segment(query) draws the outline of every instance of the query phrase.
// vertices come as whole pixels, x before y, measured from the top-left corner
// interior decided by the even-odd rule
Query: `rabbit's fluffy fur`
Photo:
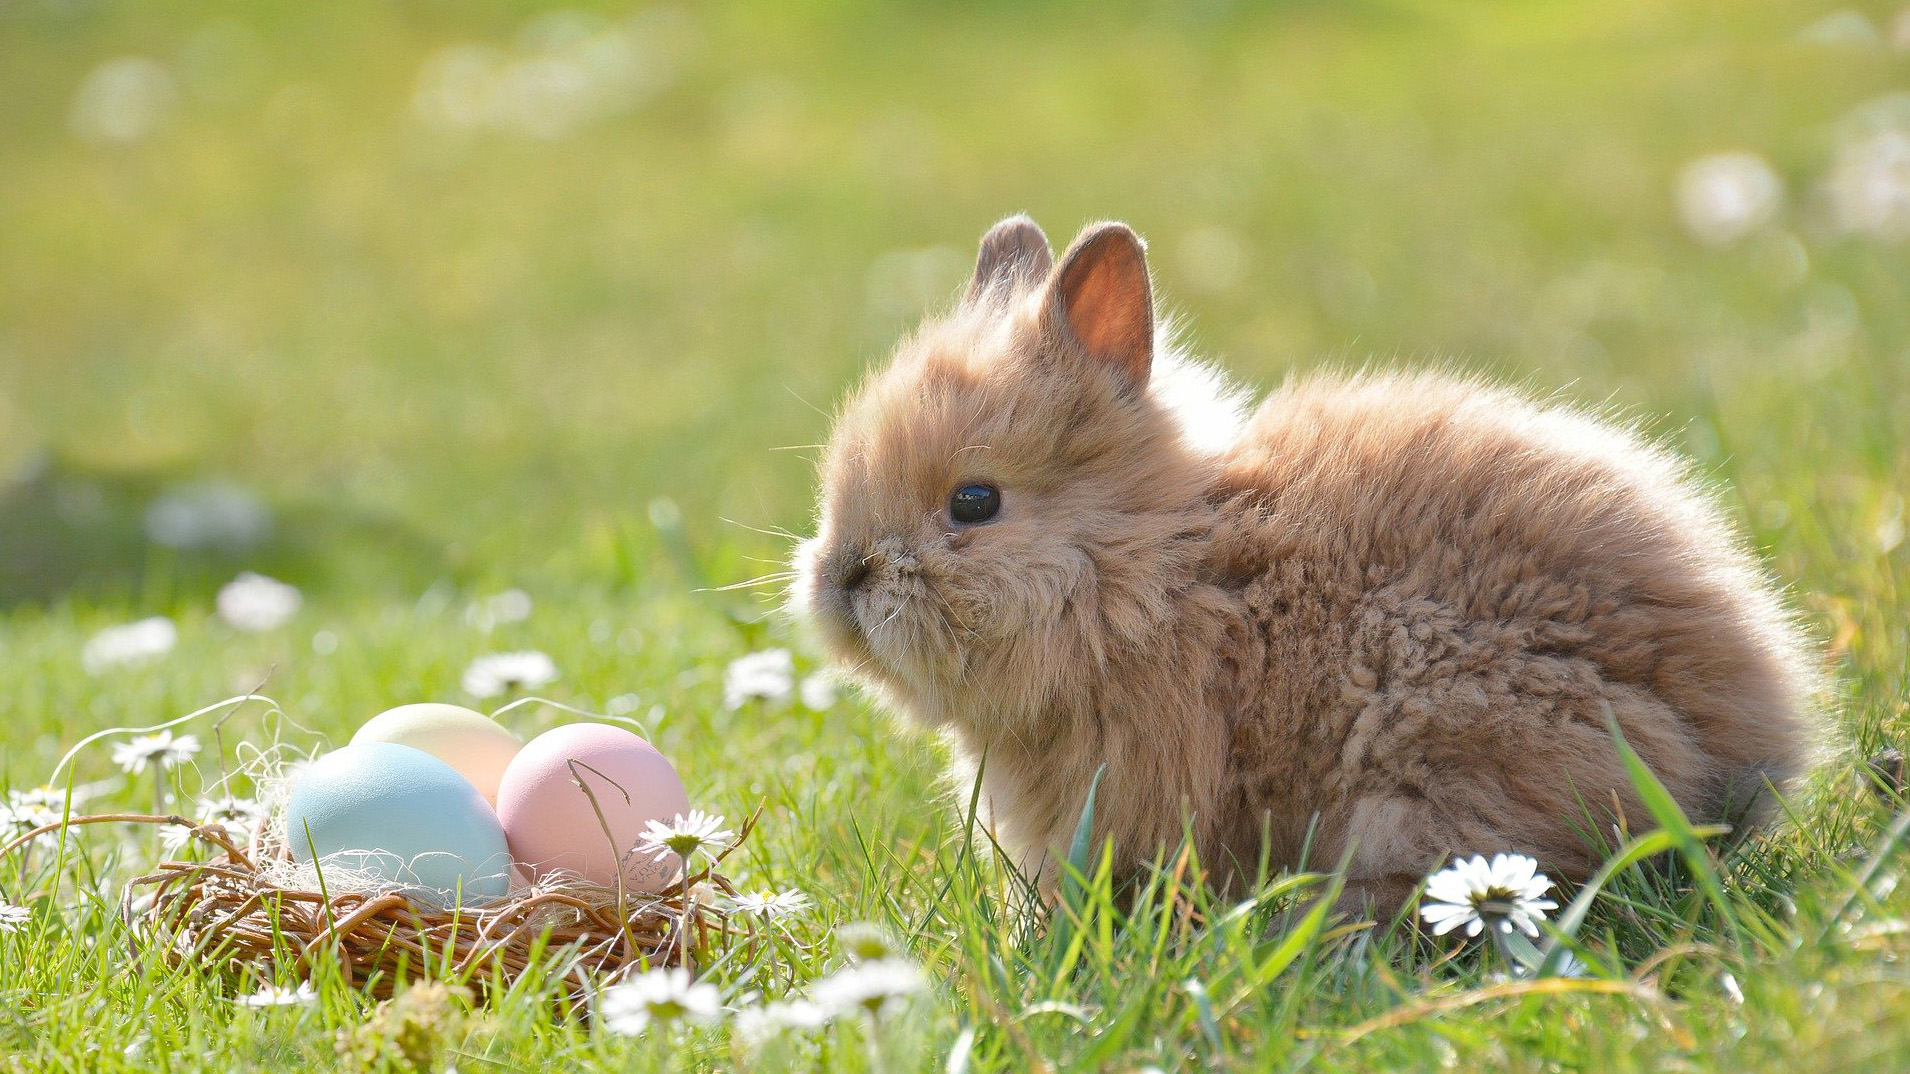
[[[1614,820],[1646,821],[1607,729],[1606,711],[1695,821],[1753,822],[1806,763],[1813,665],[1793,620],[1718,508],[1672,456],[1613,423],[1473,381],[1431,374],[1316,375],[1283,384],[1246,420],[1221,380],[1173,351],[1155,321],[1141,240],[1118,223],[1089,227],[1056,265],[1033,223],[1015,217],[988,234],[968,294],[953,311],[923,325],[844,407],[824,457],[819,533],[798,550],[796,599],[839,662],[892,706],[948,736],[966,774],[980,769],[985,819],[1028,872],[1051,884],[1097,769],[1105,766],[1093,827],[1130,874],[1190,835],[1216,882],[1233,885],[1260,866],[1330,866],[1348,854],[1350,891],[1389,912],[1451,854],[1529,853],[1554,875],[1581,879],[1595,867]],[[999,516],[970,526],[951,520],[950,492],[975,483],[1000,489]]]

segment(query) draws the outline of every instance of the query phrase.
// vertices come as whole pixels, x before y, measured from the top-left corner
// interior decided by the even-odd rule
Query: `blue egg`
[[[505,836],[495,812],[475,786],[446,763],[415,748],[380,741],[345,746],[316,760],[299,774],[286,807],[286,833],[296,861],[317,860],[321,875],[328,869],[381,879],[414,898],[441,906],[494,900],[507,894],[512,867]]]

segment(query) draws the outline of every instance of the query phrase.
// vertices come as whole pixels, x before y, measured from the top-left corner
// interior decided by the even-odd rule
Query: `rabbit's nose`
[[[870,557],[851,554],[842,557],[839,562],[838,571],[838,582],[845,591],[854,591],[871,575]]]
[[[831,565],[834,579],[844,592],[853,592],[877,574],[893,568],[899,574],[913,573],[917,565],[913,556],[894,538],[885,538],[876,542],[865,550],[846,548],[837,553]]]

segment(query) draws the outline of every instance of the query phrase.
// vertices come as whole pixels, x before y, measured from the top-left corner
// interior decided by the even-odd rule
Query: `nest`
[[[725,950],[736,933],[717,898],[736,893],[718,870],[722,856],[662,894],[648,894],[574,884],[531,886],[492,903],[443,910],[394,891],[327,892],[289,883],[291,856],[283,841],[262,830],[249,850],[219,824],[200,824],[180,816],[115,814],[72,818],[63,826],[113,822],[182,825],[216,853],[209,861],[166,861],[128,884],[121,910],[135,947],[158,948],[171,965],[209,969],[259,981],[275,980],[283,970],[308,981],[319,963],[332,963],[357,987],[387,998],[405,981],[427,977],[456,980],[483,997],[535,972],[560,985],[570,1004],[581,1005],[592,991],[640,969],[693,965]],[[757,818],[750,817],[730,851],[747,837]],[[20,840],[61,828],[53,824]]]

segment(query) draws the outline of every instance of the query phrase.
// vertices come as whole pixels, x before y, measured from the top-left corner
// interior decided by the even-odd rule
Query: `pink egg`
[[[505,769],[497,790],[496,808],[513,857],[539,879],[565,873],[592,884],[615,887],[620,872],[628,889],[660,892],[678,877],[678,863],[633,850],[650,820],[669,821],[690,810],[684,786],[670,763],[651,745],[629,730],[605,724],[577,723],[553,728],[524,745]]]

